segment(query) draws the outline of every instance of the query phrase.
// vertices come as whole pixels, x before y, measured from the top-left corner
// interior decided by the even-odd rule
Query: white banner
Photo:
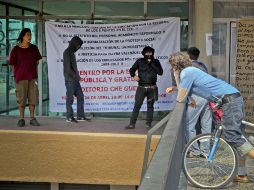
[[[154,20],[138,22],[118,24],[85,24],[81,25],[64,23],[46,22],[45,26],[48,69],[50,108],[50,112],[66,112],[65,101],[66,90],[64,82],[63,69],[63,52],[68,46],[69,40],[74,36],[79,36],[84,42],[81,48],[76,53],[76,59],[81,78],[81,86],[84,93],[85,101],[85,112],[129,112],[133,109],[135,98],[135,94],[138,83],[132,80],[129,74],[129,69],[139,57],[143,57],[141,53],[142,49],[148,45],[155,49],[155,58],[159,59],[163,68],[164,72],[162,76],[158,76],[159,100],[154,104],[155,111],[173,109],[175,102],[175,94],[165,94],[165,88],[171,85],[171,81],[170,70],[168,62],[169,55],[180,50],[180,18],[167,18]],[[141,109],[146,111],[146,99]],[[74,111],[76,108],[76,100],[73,105]]]

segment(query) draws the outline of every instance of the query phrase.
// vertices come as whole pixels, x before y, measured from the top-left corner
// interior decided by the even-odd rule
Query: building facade
[[[38,77],[40,91],[39,106],[37,111],[39,115],[52,116],[62,115],[62,113],[51,113],[48,108],[49,97],[48,90],[46,51],[44,25],[45,21],[52,21],[81,24],[86,23],[92,24],[101,23],[118,23],[138,21],[167,17],[180,17],[181,21],[181,50],[184,51],[190,46],[196,46],[201,49],[201,53],[200,60],[208,64],[210,73],[215,76],[234,84],[235,72],[236,38],[236,20],[243,18],[250,18],[254,16],[254,2],[250,0],[151,0],[81,0],[77,1],[65,0],[24,0],[20,1],[10,0],[0,1],[0,85],[1,89],[0,94],[0,114],[7,115],[17,115],[17,108],[15,94],[13,75],[7,64],[8,57],[12,48],[16,43],[18,35],[22,28],[27,27],[32,30],[32,43],[37,44],[43,56],[41,63],[38,68],[39,78]],[[206,35],[212,35],[212,55],[207,56],[206,48],[207,44]],[[118,117],[117,112],[114,116]]]
[[[95,24],[120,23],[147,20],[168,17],[180,17],[180,33],[181,38],[180,45],[182,52],[191,46],[197,46],[201,51],[200,60],[208,65],[211,74],[232,84],[236,83],[235,82],[236,52],[236,20],[243,18],[254,18],[254,4],[253,0],[0,0],[0,115],[18,115],[18,110],[16,103],[14,81],[12,72],[8,64],[8,57],[12,48],[16,44],[16,40],[22,28],[27,27],[31,29],[32,33],[32,42],[38,46],[43,57],[38,67],[38,81],[40,93],[38,111],[37,115],[46,116],[62,116],[62,113],[53,113],[49,111],[49,107],[48,72],[45,33],[44,25],[46,21],[53,21],[66,23],[87,24]],[[87,185],[59,184],[40,183],[29,185],[25,183],[23,189],[75,189],[88,189],[135,190],[135,186],[124,188],[105,185]],[[94,113],[95,116],[104,116],[123,117],[129,114],[117,113]],[[207,37],[210,37],[212,42],[211,52],[207,52]],[[4,189],[13,189],[14,185],[11,181],[5,185]]]

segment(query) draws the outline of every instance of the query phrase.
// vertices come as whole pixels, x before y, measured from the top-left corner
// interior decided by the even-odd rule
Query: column
[[[192,28],[193,30],[191,35],[193,35],[193,46],[199,47],[200,51],[200,55],[199,60],[207,64],[209,72],[211,71],[211,56],[207,56],[206,51],[206,34],[208,33],[212,33],[213,31],[213,0],[195,0],[193,7],[193,9],[194,13],[189,13],[193,15],[193,23]]]

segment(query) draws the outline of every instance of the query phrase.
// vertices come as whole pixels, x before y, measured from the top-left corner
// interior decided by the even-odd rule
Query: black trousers
[[[139,86],[137,89],[135,96],[135,103],[134,107],[130,121],[131,126],[132,125],[135,125],[139,114],[139,111],[142,105],[145,98],[147,97],[147,113],[146,122],[149,124],[151,124],[153,119],[154,105],[155,100],[156,96],[156,93],[158,93],[156,88],[147,88]]]

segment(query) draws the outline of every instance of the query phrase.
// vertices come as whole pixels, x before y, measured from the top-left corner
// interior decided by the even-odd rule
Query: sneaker
[[[238,175],[234,178],[234,182],[247,183],[249,182],[248,176],[246,175],[242,176]]]
[[[91,121],[91,118],[81,117],[77,117],[77,121]]]
[[[126,126],[125,129],[135,129],[135,125],[129,124],[131,125]]]
[[[77,117],[77,121],[85,121],[87,120],[83,117]]]
[[[234,178],[233,182],[234,181],[235,182],[244,183],[248,183],[249,182],[248,177],[247,175],[242,176],[238,175]]]
[[[18,127],[24,127],[25,125],[25,120],[24,119],[20,119],[17,124]]]
[[[77,123],[79,122],[73,117],[69,118],[68,119],[67,117],[66,122]]]
[[[146,128],[148,129],[152,128],[151,123],[146,122]]]
[[[200,155],[196,155],[192,152],[188,152],[186,157],[189,158],[196,158],[200,157]]]
[[[30,120],[30,125],[35,126],[40,126],[39,122],[35,119],[37,118],[34,118]]]
[[[85,118],[88,120],[86,121],[90,121],[93,117],[93,114],[89,113],[85,113]]]
[[[85,117],[85,120],[89,122],[90,122],[92,118],[90,117]]]

